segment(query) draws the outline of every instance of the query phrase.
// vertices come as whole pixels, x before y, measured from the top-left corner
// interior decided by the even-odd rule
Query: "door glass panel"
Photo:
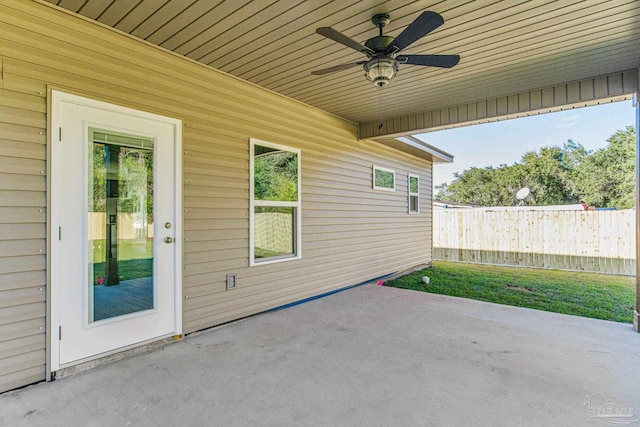
[[[88,250],[88,317],[90,323],[154,308],[153,251],[153,140],[90,128],[89,132],[88,217],[87,226]]]

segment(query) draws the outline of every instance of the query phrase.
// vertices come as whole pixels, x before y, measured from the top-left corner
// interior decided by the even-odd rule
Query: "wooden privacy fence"
[[[635,275],[635,210],[605,211],[569,211],[501,210],[454,209],[433,210],[433,231],[434,259],[442,260],[526,266],[558,269],[591,271],[615,274]]]
[[[254,247],[265,249],[272,251],[287,254],[293,253],[293,242],[292,238],[293,226],[291,214],[276,212],[263,212],[255,214],[254,225]]]
[[[118,239],[125,240],[130,239],[153,238],[153,223],[142,224],[140,221],[136,222],[134,214],[128,213],[117,213],[117,227]],[[94,212],[88,212],[88,240],[104,240],[106,237],[106,213]]]

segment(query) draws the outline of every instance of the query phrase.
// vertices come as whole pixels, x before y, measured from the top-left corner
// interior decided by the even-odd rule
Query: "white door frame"
[[[138,346],[147,342],[164,338],[158,337],[116,349],[64,365],[60,362],[60,344],[58,331],[61,317],[60,299],[62,290],[56,288],[54,281],[54,250],[55,244],[58,239],[58,227],[54,222],[61,213],[54,210],[53,203],[54,198],[59,200],[62,189],[56,187],[56,177],[53,172],[56,165],[52,166],[52,162],[62,162],[62,159],[54,159],[53,145],[60,142],[60,129],[64,119],[61,114],[63,102],[114,113],[123,114],[135,118],[153,120],[173,125],[175,142],[173,155],[174,161],[175,186],[174,227],[173,232],[175,248],[173,283],[174,283],[174,331],[171,335],[182,335],[182,214],[182,120],[163,116],[116,105],[55,90],[51,90],[50,95],[51,102],[50,107],[49,157],[48,236],[49,243],[48,270],[49,297],[48,310],[49,318],[47,324],[48,333],[47,348],[48,363],[47,377],[56,370]]]

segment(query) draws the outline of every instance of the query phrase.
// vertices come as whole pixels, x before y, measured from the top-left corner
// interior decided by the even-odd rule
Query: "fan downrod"
[[[365,42],[365,46],[372,50],[374,53],[379,53],[385,50],[389,44],[393,41],[393,37],[383,35],[383,29],[390,21],[390,16],[385,13],[373,15],[372,21],[375,26],[379,29],[379,35],[370,39]]]

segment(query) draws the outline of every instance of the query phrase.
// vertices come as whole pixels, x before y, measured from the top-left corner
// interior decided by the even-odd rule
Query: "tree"
[[[285,201],[298,201],[297,191],[298,185],[298,179],[297,175],[298,171],[298,156],[294,153],[283,151],[271,151],[256,156],[254,160],[254,195],[256,200]]]
[[[152,222],[153,210],[153,151],[126,147],[120,147],[118,157],[118,213],[137,213],[141,215],[146,215],[148,222]],[[92,199],[92,204],[91,208],[93,212],[106,212],[107,186],[107,166],[106,161],[107,145],[94,143],[92,149],[92,187],[89,192]]]
[[[121,147],[119,157],[119,192],[118,211],[124,213],[135,213],[141,215],[146,215],[147,221],[153,222],[153,151],[127,147]]]
[[[437,197],[442,200],[476,204],[483,206],[489,206],[504,205],[508,196],[503,189],[500,183],[499,170],[492,167],[479,168],[473,167],[460,173],[454,173],[455,179],[451,184],[443,184],[435,188],[439,190]]]
[[[625,130],[619,130],[607,140],[608,144],[605,148],[597,150],[582,161],[576,170],[575,179],[575,190],[586,204],[602,207],[614,207],[618,209],[631,208],[635,206],[635,173],[636,161],[635,156],[636,142],[635,131],[632,126],[627,126]]]
[[[575,167],[587,153],[583,146],[570,140],[562,147],[554,146],[541,148],[538,152],[531,151],[524,154],[520,162],[512,165],[502,165],[498,168],[489,167],[483,168],[472,168],[461,173],[456,173],[454,181],[450,185],[444,184],[436,187],[439,191],[437,197],[442,200],[476,204],[486,206],[512,206],[519,203],[515,196],[518,190],[523,187],[529,187],[531,191],[527,204],[545,205],[575,203],[579,201],[577,195],[573,192],[572,175]]]
[[[530,188],[534,204],[541,205],[571,204],[580,202],[579,197],[574,193],[572,181],[575,167],[587,153],[583,146],[570,140],[561,147],[555,146],[541,148],[539,153],[533,152],[525,153],[522,158],[522,163],[513,167],[517,168],[515,175],[521,184],[520,188],[525,187]]]
[[[520,202],[514,197],[519,188],[527,187],[532,191],[526,202],[530,205],[570,204],[583,202],[591,206],[625,209],[635,207],[635,132],[632,125],[623,130],[619,130],[607,140],[608,146],[590,153],[580,144],[570,140],[561,147],[557,146],[544,147],[539,150],[525,153],[519,162],[512,165],[502,165],[498,168],[472,168],[456,174],[453,183],[437,186],[437,197],[442,200],[476,204],[486,206],[513,206]]]
[[[103,144],[94,143],[92,146],[92,160],[90,174],[92,181],[92,188],[89,189],[89,197],[92,202],[92,206],[89,207],[91,212],[106,212],[106,166],[105,162],[106,156],[105,148]]]

